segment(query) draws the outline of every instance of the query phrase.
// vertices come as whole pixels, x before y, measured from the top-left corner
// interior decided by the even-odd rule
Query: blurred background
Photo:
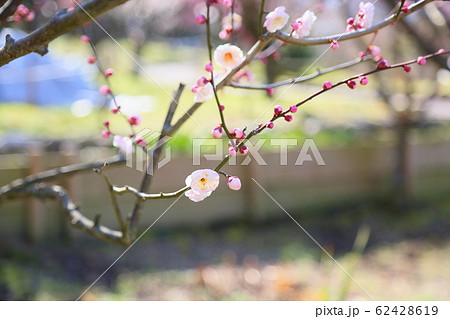
[[[370,299],[252,180],[257,180],[376,300],[448,300],[450,296],[450,74],[447,56],[429,60],[425,66],[413,65],[411,74],[399,69],[372,75],[367,86],[351,90],[343,86],[304,105],[289,124],[278,122],[269,135],[261,134],[260,139],[290,138],[298,142],[288,148],[287,165],[281,165],[279,147],[264,141],[261,154],[267,165],[258,165],[253,158],[248,165],[240,165],[244,157],[240,155],[236,165],[226,166],[225,171],[241,178],[243,188],[237,193],[222,185],[208,199],[196,204],[183,197],[83,296],[84,300],[362,300]],[[121,134],[128,135],[128,127],[108,111],[111,101],[98,94],[98,87],[104,83],[95,66],[85,62],[92,54],[89,45],[80,41],[81,34],[88,34],[96,45],[102,66],[116,70],[110,81],[119,103],[130,112],[139,112],[144,119],[138,129],[160,130],[171,100],[169,96],[182,81],[188,88],[196,83],[208,59],[204,26],[195,24],[195,16],[205,11],[203,0],[158,1],[154,0],[133,0],[97,19],[114,40],[93,23],[51,42],[47,56],[28,55],[0,68],[0,186],[33,173],[68,164],[102,160],[116,153],[111,140],[100,137],[105,119]],[[126,249],[103,242],[71,228],[56,202],[30,199],[0,203],[0,300],[74,300]],[[376,34],[340,43],[339,51],[327,50],[329,45],[311,47],[283,46],[272,55],[249,66],[254,83],[268,83],[311,73],[355,58],[370,44],[379,45],[383,57],[393,64],[450,47],[450,7],[439,0]],[[338,71],[295,86],[278,88],[271,97],[265,91],[225,88],[220,94],[229,127],[251,127],[270,118],[274,103],[289,107],[317,91],[325,80],[334,82],[375,67],[374,61],[368,61],[352,68]],[[198,110],[190,119],[168,143],[173,160],[156,172],[151,192],[172,191],[183,187],[185,178],[195,169],[215,167],[216,162],[203,158],[200,167],[192,165],[192,140],[207,138],[220,120],[213,99]],[[310,36],[322,36],[345,31],[347,18],[357,13],[359,1],[266,1],[267,12],[283,4],[293,20],[310,8],[318,17]],[[101,214],[104,225],[117,227],[104,180],[90,171],[78,175],[58,179],[89,218]],[[2,41],[8,33],[17,39],[44,23],[60,8],[72,7],[72,1],[41,0],[24,2],[37,13],[33,22],[6,23],[0,31]],[[242,27],[236,33],[237,44],[246,52],[257,39],[258,0],[239,0],[235,11],[242,16]],[[139,186],[142,173],[124,165],[106,170],[114,184]],[[142,232],[174,202],[170,199],[145,203],[141,224]],[[306,139],[313,139],[326,165],[307,162],[300,166],[294,164]],[[229,12],[222,5],[212,7],[214,46],[223,43],[218,36],[222,18]],[[389,15],[397,1],[377,0],[374,23]],[[193,93],[185,89],[175,119],[193,104]],[[134,201],[132,196],[119,197],[123,213],[131,211]],[[124,50],[131,53],[144,69],[140,68]]]

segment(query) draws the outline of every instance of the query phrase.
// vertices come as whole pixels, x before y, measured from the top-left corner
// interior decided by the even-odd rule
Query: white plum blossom
[[[203,169],[201,170],[197,170],[192,173],[186,178],[185,182],[187,186],[192,188],[184,194],[190,199],[195,202],[201,201],[207,197],[218,187],[219,183],[220,177],[218,173],[210,169]]]
[[[198,202],[203,200],[211,194],[213,192],[198,192],[191,189],[186,192],[185,193],[186,196],[191,200],[195,202]]]
[[[313,24],[316,21],[317,17],[312,11],[308,10],[301,17],[295,20],[295,23],[297,23],[296,29],[292,31],[292,36],[295,38],[301,38],[309,35]]]
[[[289,16],[285,11],[285,7],[283,6],[279,6],[274,10],[267,15],[264,23],[264,27],[271,33],[272,33],[283,28],[286,24],[289,18]]]
[[[201,170],[197,170],[187,177],[185,181],[187,186],[190,186],[193,190],[201,192],[205,192],[214,191],[218,187],[219,181],[219,174],[213,170],[209,169],[203,169]]]
[[[127,154],[133,153],[134,151],[132,140],[126,137],[118,136],[120,135],[115,135],[113,139],[113,146],[119,149],[122,153]]]
[[[238,47],[234,45],[227,43],[229,44],[224,44],[217,47],[214,53],[214,59],[216,63],[226,69],[232,69],[240,65],[244,61],[244,56],[242,50]]]
[[[359,6],[359,10],[354,20],[354,23],[347,26],[347,31],[351,31],[365,29],[371,26],[374,14],[374,8],[375,10],[374,4],[370,2],[364,3],[365,2],[360,2]]]
[[[196,93],[194,97],[194,101],[197,103],[205,102],[206,101],[210,99],[214,96],[214,93],[212,85],[210,82],[209,82],[204,85],[196,88]]]

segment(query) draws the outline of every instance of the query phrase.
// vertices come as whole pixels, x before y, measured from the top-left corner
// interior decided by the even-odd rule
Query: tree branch
[[[48,52],[48,43],[60,36],[81,26],[84,24],[92,21],[86,12],[94,18],[126,2],[128,0],[88,0],[69,12],[65,9],[60,10],[53,15],[48,22],[28,35],[20,39],[16,40],[12,39],[11,36],[7,35],[5,45],[0,50],[0,67],[18,58],[33,52],[44,55]]]
[[[316,72],[306,75],[295,78],[289,79],[282,81],[266,84],[256,85],[242,84],[237,82],[231,81],[228,86],[235,88],[247,89],[260,90],[265,90],[269,88],[273,88],[291,84],[295,84],[307,81],[322,75],[338,70],[350,67],[369,60],[368,58],[358,58],[322,70],[318,69]]]
[[[124,237],[122,232],[111,229],[105,226],[99,225],[99,217],[94,221],[84,216],[68,195],[65,189],[59,186],[41,183],[30,185],[24,188],[19,189],[6,195],[8,199],[27,196],[33,196],[42,199],[54,199],[58,200],[64,211],[71,225],[88,233],[102,240],[113,243],[125,245],[129,245],[131,242],[128,238]]]
[[[348,40],[360,37],[369,34],[373,33],[401,19],[418,10],[427,4],[437,0],[422,0],[414,4],[409,7],[409,12],[405,13],[400,13],[397,17],[396,13],[375,24],[368,28],[362,30],[351,32],[345,32],[341,34],[337,34],[323,37],[307,38],[302,38],[298,39],[294,38],[287,34],[280,31],[273,33],[268,34],[269,37],[276,38],[283,41],[287,43],[298,45],[306,46],[322,44],[329,44],[333,40],[337,40],[341,41]]]
[[[62,175],[69,175],[85,171],[103,167],[105,162],[111,165],[119,164],[124,163],[126,159],[121,155],[116,155],[108,159],[100,162],[76,164],[66,166],[41,172],[37,174],[28,176],[24,178],[17,179],[12,182],[11,183],[0,188],[0,202],[3,196],[7,195],[9,193],[15,192],[28,186],[35,183],[39,183],[56,178]]]

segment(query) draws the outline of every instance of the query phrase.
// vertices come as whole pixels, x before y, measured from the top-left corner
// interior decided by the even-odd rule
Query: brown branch
[[[47,47],[50,42],[61,35],[73,30],[93,20],[87,14],[87,13],[94,18],[126,2],[128,0],[88,0],[69,12],[65,9],[60,10],[53,15],[48,22],[28,35],[20,39],[16,40],[12,39],[11,36],[7,35],[5,45],[0,50],[0,67],[18,58],[33,52],[37,53],[44,56],[48,51]]]
[[[228,86],[235,88],[245,89],[260,90],[265,90],[269,88],[273,88],[291,84],[295,84],[307,81],[322,75],[338,70],[350,67],[369,60],[369,58],[358,58],[322,70],[318,69],[316,72],[306,75],[295,78],[289,79],[282,81],[266,84],[256,85],[242,84],[237,82],[231,81]]]
[[[94,221],[84,216],[68,195],[65,189],[59,186],[41,183],[33,184],[10,193],[6,195],[7,199],[28,196],[33,196],[42,199],[54,199],[58,200],[64,211],[71,225],[86,232],[87,233],[105,241],[117,244],[128,245],[132,242],[128,238],[124,237],[122,232],[108,228],[99,224],[99,215]]]
[[[39,183],[56,178],[63,175],[69,175],[97,168],[98,169],[104,166],[105,162],[111,165],[119,164],[125,162],[125,158],[120,155],[116,155],[104,161],[99,162],[76,164],[57,168],[38,173],[38,174],[28,176],[24,178],[17,179],[12,182],[11,183],[0,188],[0,202],[3,197],[9,193],[15,192],[28,186],[35,183]]]
[[[390,25],[395,22],[399,19],[402,19],[412,13],[418,10],[427,4],[437,0],[422,0],[414,4],[409,7],[409,12],[405,13],[400,13],[397,18],[396,14],[393,14],[381,21],[375,24],[370,27],[365,29],[352,32],[345,32],[341,34],[337,34],[323,37],[305,38],[296,39],[287,34],[280,31],[273,33],[268,34],[267,36],[281,40],[287,43],[298,45],[306,46],[322,44],[329,44],[333,40],[337,40],[341,41],[348,40],[360,37],[369,34],[376,32],[381,29]]]
[[[162,128],[162,131],[156,144],[153,148],[150,155],[152,159],[152,162],[147,163],[147,169],[142,179],[140,187],[140,192],[145,192],[149,189],[152,179],[152,175],[148,174],[148,165],[152,165],[153,172],[157,166],[158,161],[162,151],[164,142],[167,136],[172,136],[176,131],[172,131],[172,127],[171,123],[175,112],[179,104],[179,100],[183,91],[185,87],[184,83],[180,83],[178,90],[173,93],[173,97],[167,114]],[[140,213],[140,211],[142,208],[142,202],[138,199],[135,203],[133,210],[129,215],[127,219],[127,224],[129,225],[130,235],[134,236],[136,231]]]

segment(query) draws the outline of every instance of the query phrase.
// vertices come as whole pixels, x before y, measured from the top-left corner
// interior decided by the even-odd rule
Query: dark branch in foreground
[[[68,195],[65,189],[59,186],[40,183],[38,184],[33,184],[21,189],[17,190],[6,195],[7,200],[8,199],[27,196],[33,196],[42,199],[53,199],[57,200],[63,209],[71,225],[88,233],[102,240],[113,243],[125,245],[129,245],[132,241],[125,237],[122,232],[114,230],[99,224],[99,217],[94,221],[84,216]]]
[[[0,50],[0,67],[18,58],[33,52],[44,55],[48,52],[47,46],[51,41],[64,34],[92,21],[86,12],[94,18],[126,2],[128,0],[88,0],[80,5],[70,12],[65,9],[60,10],[52,16],[48,22],[28,35],[20,39],[15,40],[9,35],[7,35],[5,44]]]

